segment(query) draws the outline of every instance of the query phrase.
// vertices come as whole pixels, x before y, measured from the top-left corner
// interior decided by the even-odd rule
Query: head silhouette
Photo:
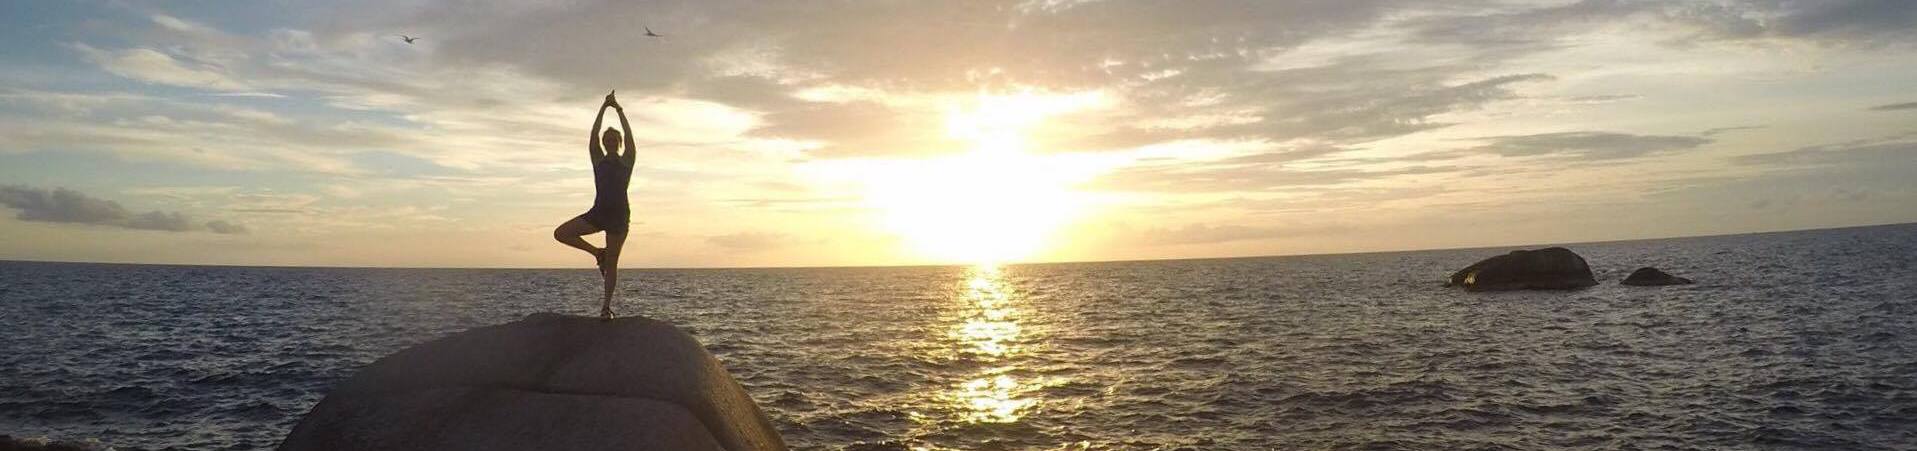
[[[622,142],[622,133],[613,128],[608,127],[603,133],[601,137],[602,147],[608,154],[616,153],[620,150]]]

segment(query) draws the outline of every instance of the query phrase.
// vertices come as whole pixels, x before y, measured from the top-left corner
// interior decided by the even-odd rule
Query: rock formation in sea
[[[633,317],[609,320],[541,313],[507,324],[472,329],[408,348],[374,362],[338,386],[309,412],[278,447],[283,451],[334,450],[517,450],[540,449],[595,450],[785,450],[785,444],[769,420],[719,362],[689,335],[662,321]]]
[[[1587,263],[1582,257],[1561,246],[1541,249],[1513,251],[1507,254],[1487,258],[1454,273],[1446,286],[1460,286],[1469,291],[1542,290],[1563,290],[1584,288],[1597,285]]]
[[[1658,286],[1692,284],[1692,280],[1672,275],[1653,267],[1642,267],[1634,271],[1619,283],[1624,285],[1639,286]]]

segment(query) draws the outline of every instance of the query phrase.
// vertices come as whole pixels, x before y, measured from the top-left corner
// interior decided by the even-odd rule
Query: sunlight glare
[[[971,144],[968,152],[959,155],[923,160],[885,162],[884,168],[867,174],[867,201],[882,212],[884,225],[902,236],[916,250],[931,258],[968,263],[1002,262],[1025,258],[1043,248],[1047,237],[1079,215],[1089,198],[1070,187],[1096,174],[1096,169],[1068,157],[1029,153],[1028,137],[1049,117],[1080,110],[1101,107],[1107,102],[1102,93],[1044,94],[1027,91],[1008,95],[981,95],[969,103],[947,107],[946,136]]]

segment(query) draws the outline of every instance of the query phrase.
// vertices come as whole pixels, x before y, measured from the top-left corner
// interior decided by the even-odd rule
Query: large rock
[[[56,442],[44,438],[32,439],[16,439],[8,435],[0,434],[0,451],[88,451],[96,448],[105,449],[105,448]]]
[[[1469,291],[1540,290],[1563,290],[1584,288],[1597,285],[1588,265],[1582,257],[1563,247],[1553,247],[1535,250],[1520,250],[1482,260],[1453,274],[1446,286],[1460,286]]]
[[[1624,285],[1639,286],[1658,286],[1692,284],[1692,280],[1672,275],[1652,267],[1643,267],[1636,270],[1619,283]]]
[[[312,409],[279,446],[282,451],[333,450],[784,450],[786,446],[764,414],[715,359],[691,337],[666,323],[638,317],[611,320],[537,313],[517,322],[465,331],[415,346],[378,360],[342,384]]]

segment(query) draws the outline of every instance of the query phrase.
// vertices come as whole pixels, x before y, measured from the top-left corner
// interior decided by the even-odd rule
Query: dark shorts
[[[604,209],[595,207],[580,216],[594,226],[611,233],[623,234],[628,232],[630,212],[626,210]]]

